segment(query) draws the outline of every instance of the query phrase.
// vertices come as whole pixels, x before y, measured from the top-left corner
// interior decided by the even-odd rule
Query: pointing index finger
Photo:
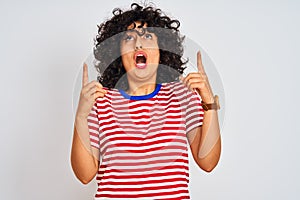
[[[87,83],[88,85],[88,72],[87,65],[85,62],[83,65],[83,72],[82,83],[82,87],[84,87]]]
[[[200,51],[198,51],[197,54],[197,62],[198,72],[205,73],[204,68],[202,63],[202,59]]]

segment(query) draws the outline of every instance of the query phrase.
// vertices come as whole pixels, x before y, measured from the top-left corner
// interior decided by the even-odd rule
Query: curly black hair
[[[128,83],[125,69],[122,63],[120,51],[120,41],[128,26],[137,21],[147,24],[147,31],[150,32],[155,33],[158,39],[158,43],[160,55],[159,65],[157,71],[157,83],[169,82],[176,81],[179,75],[182,74],[185,68],[183,65],[187,63],[182,60],[183,50],[183,44],[184,37],[180,35],[179,30],[180,22],[177,20],[172,20],[160,10],[151,6],[143,7],[136,3],[133,3],[130,10],[124,12],[119,8],[113,9],[113,17],[109,20],[103,23],[98,26],[98,34],[96,37],[95,42],[94,55],[96,60],[95,65],[96,69],[100,75],[98,76],[98,80],[104,87],[111,88],[116,88],[126,90],[128,89]]]

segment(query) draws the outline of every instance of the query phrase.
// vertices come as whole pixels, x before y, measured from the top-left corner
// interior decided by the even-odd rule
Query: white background
[[[300,132],[298,116],[299,108],[299,66],[300,3],[296,1],[216,1],[158,1],[154,3],[167,13],[181,21],[181,32],[200,45],[214,62],[222,78],[226,97],[226,109],[225,122],[222,128],[223,151],[219,164],[214,171],[208,174],[197,168],[195,163],[191,160],[191,178],[190,187],[192,199],[217,200],[221,199],[236,200],[245,199],[266,200],[299,199],[300,172],[299,149]],[[70,166],[70,154],[73,126],[72,96],[74,82],[79,69],[93,47],[93,40],[97,31],[96,25],[110,17],[114,7],[129,8],[130,1],[32,1],[6,1],[0,0],[0,39],[1,73],[0,86],[1,98],[0,127],[1,139],[0,146],[1,166],[0,199],[13,200],[93,199],[96,188],[95,181],[84,187],[75,177]]]

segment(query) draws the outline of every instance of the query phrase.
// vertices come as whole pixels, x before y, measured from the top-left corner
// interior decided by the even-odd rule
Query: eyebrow
[[[140,36],[144,35],[147,31],[148,33],[147,28],[139,28],[143,31],[139,31],[135,29],[130,29],[125,32],[135,32]]]
[[[144,34],[149,33],[156,35],[156,34],[153,29],[153,27],[148,27],[144,28],[139,28],[143,30],[141,31],[137,31],[139,30],[133,29],[133,28],[126,31],[126,33],[129,32],[134,32],[138,34],[139,36],[143,36]]]

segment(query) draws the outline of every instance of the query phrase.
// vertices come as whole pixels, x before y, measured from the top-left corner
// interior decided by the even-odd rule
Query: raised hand
[[[208,78],[204,70],[203,63],[202,65],[202,60],[200,51],[198,51],[197,54],[197,64],[198,72],[189,73],[186,77],[182,77],[181,80],[190,90],[196,89],[199,94],[200,95],[202,100],[207,103],[212,103],[214,102],[213,93],[210,86]]]
[[[88,71],[86,63],[84,63],[83,68],[82,87],[80,95],[79,103],[78,104],[76,116],[79,117],[83,118],[87,118],[97,98],[102,97],[104,97],[107,92],[99,82],[95,80],[88,82]]]

